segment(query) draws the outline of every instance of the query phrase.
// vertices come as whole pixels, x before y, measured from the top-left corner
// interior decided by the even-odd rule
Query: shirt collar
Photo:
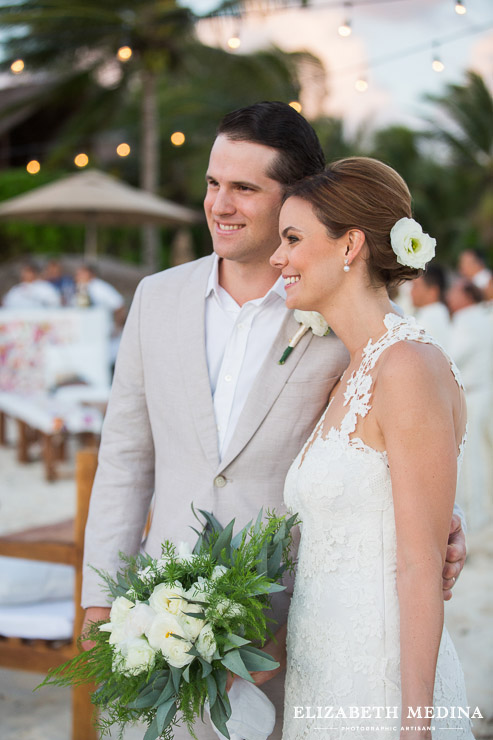
[[[209,297],[213,293],[219,298],[219,288],[220,290],[218,269],[219,261],[218,255],[214,252],[214,258],[206,289],[205,298]],[[281,298],[284,302],[286,298],[286,293],[282,276],[280,275],[278,279],[263,297],[251,301],[252,304],[256,305],[260,305],[269,298],[268,297],[274,294]]]

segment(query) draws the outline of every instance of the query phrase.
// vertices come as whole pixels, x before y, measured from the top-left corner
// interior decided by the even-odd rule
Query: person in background
[[[37,267],[34,263],[29,262],[22,265],[20,272],[20,283],[12,287],[5,295],[3,299],[3,307],[10,309],[58,308],[61,304],[60,296],[57,290],[48,281],[41,279],[39,271]]]
[[[75,282],[71,275],[64,272],[61,262],[56,259],[52,259],[47,262],[43,271],[43,278],[47,281],[52,284],[59,293],[61,298],[62,305],[67,306],[71,304],[73,296],[75,292]]]
[[[468,441],[457,491],[457,501],[464,511],[469,531],[479,530],[490,520],[493,472],[491,445],[490,417],[492,396],[493,354],[493,344],[488,315],[482,303],[483,296],[479,288],[472,282],[464,278],[459,278],[452,285],[447,294],[447,301],[452,317],[449,350],[461,373],[465,387],[468,412]]]
[[[493,276],[490,270],[486,266],[485,257],[481,250],[475,249],[467,249],[461,253],[458,263],[458,270],[461,276],[469,280],[478,288],[483,292],[483,299],[489,300],[493,300]]]
[[[430,264],[422,275],[411,282],[411,297],[417,322],[446,349],[448,349],[450,328],[450,318],[448,309],[445,303],[446,279],[444,268],[437,264]]]
[[[121,337],[121,333],[125,318],[125,302],[123,296],[109,283],[98,277],[96,267],[84,263],[75,272],[75,291],[72,303],[77,307],[84,308],[93,306],[103,308],[111,313],[113,324],[110,346],[110,360],[113,367],[115,362]]]

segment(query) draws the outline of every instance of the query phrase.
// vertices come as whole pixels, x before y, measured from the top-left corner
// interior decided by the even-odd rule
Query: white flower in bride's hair
[[[320,313],[312,311],[308,311],[294,310],[294,316],[295,320],[312,330],[313,334],[320,337],[327,335],[329,332],[329,326],[322,315]]]
[[[398,220],[391,230],[390,235],[391,246],[400,264],[417,269],[424,269],[427,263],[432,260],[435,255],[436,240],[423,232],[421,225],[413,219],[405,217]]]

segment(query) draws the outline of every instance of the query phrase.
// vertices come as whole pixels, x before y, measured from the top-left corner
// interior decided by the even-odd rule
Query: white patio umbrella
[[[86,225],[85,256],[95,256],[97,249],[97,225],[183,225],[197,223],[203,220],[202,214],[198,211],[179,205],[155,195],[133,187],[102,172],[94,169],[77,173],[0,203],[0,219],[9,220],[25,220],[43,223],[81,223]]]

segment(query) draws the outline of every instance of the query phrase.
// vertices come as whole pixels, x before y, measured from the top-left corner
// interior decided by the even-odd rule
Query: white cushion
[[[7,557],[0,557],[0,606],[15,605],[45,601],[64,600],[73,598],[75,577],[73,566],[67,565]]]
[[[4,606],[0,607],[0,635],[32,639],[70,639],[72,635],[75,609],[73,599],[68,600],[44,602],[31,604]]]

